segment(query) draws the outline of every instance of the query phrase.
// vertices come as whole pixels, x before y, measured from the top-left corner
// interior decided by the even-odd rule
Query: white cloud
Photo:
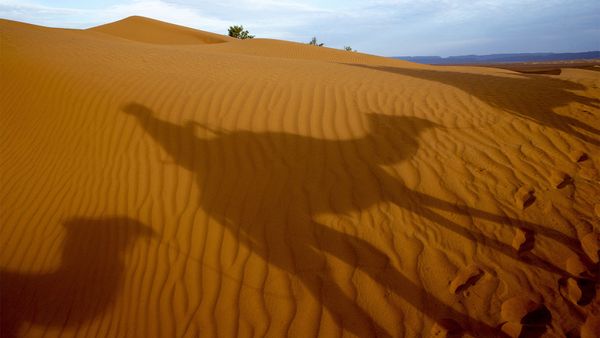
[[[104,8],[90,9],[52,7],[29,2],[6,0],[0,0],[0,15],[4,18],[22,21],[54,27],[85,28],[118,20],[133,15],[140,15],[183,25],[196,27],[200,26],[204,29],[222,31],[224,27],[228,27],[231,22],[214,17],[204,15],[195,10],[191,11],[187,8],[159,0],[135,0],[128,3],[113,5]]]

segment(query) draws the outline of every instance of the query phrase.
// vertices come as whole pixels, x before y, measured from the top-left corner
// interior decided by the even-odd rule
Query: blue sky
[[[134,15],[141,15],[204,30],[225,34],[229,25],[242,24],[258,37],[282,39],[306,43],[313,35],[330,47],[339,48],[348,45],[363,52],[387,56],[408,55],[451,55],[526,52],[567,52],[600,50],[600,0],[375,0],[371,1],[341,0],[314,1],[288,0],[222,0],[217,2],[201,0],[109,0],[105,1],[57,0],[0,0],[0,17],[8,19],[55,27],[86,28]]]

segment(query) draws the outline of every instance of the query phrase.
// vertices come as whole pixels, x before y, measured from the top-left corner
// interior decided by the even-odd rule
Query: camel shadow
[[[577,119],[554,112],[555,108],[574,102],[579,103],[587,108],[600,109],[600,100],[578,95],[572,91],[586,89],[583,85],[573,82],[541,75],[527,74],[521,74],[517,77],[505,77],[483,74],[467,73],[437,70],[403,68],[384,66],[372,66],[360,64],[345,64],[348,65],[407,76],[441,83],[452,86],[474,96],[492,106],[515,115],[532,120],[542,125],[556,129],[595,145],[600,145],[600,130]],[[585,109],[580,110],[586,113],[593,114]]]
[[[0,275],[0,335],[9,338],[16,337],[22,324],[26,322],[45,327],[54,327],[77,326],[96,317],[112,305],[116,299],[123,280],[124,267],[121,256],[134,244],[136,239],[153,235],[153,231],[145,225],[126,217],[114,217],[110,218],[73,218],[63,223],[66,231],[60,267],[51,272],[30,274],[1,270]]]
[[[329,311],[340,326],[359,336],[387,336],[391,335],[336,284],[327,271],[326,255],[330,255],[363,272],[379,285],[402,298],[431,319],[452,318],[464,328],[486,337],[503,336],[496,328],[465,315],[445,304],[398,271],[384,252],[365,240],[349,234],[357,229],[339,229],[315,222],[315,216],[326,214],[347,215],[385,202],[413,212],[435,224],[471,240],[489,246],[503,254],[562,275],[569,275],[565,271],[534,255],[524,258],[509,245],[466,228],[442,216],[440,211],[466,215],[506,225],[525,227],[574,247],[579,244],[561,233],[532,223],[494,214],[466,206],[459,206],[411,189],[384,170],[383,166],[402,162],[414,156],[419,146],[418,135],[437,125],[429,121],[414,117],[367,114],[370,130],[365,136],[346,140],[328,140],[285,133],[214,130],[191,120],[181,125],[157,118],[151,109],[136,103],[130,103],[123,108],[124,112],[136,118],[143,129],[178,165],[194,174],[198,185],[200,207],[227,229],[244,245],[269,263],[296,277]],[[196,136],[199,128],[206,136]]]

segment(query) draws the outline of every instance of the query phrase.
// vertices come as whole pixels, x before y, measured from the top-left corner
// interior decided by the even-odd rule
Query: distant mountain
[[[444,57],[436,56],[398,56],[393,58],[419,63],[428,64],[471,64],[480,63],[484,64],[489,63],[531,62],[558,61],[562,61],[588,59],[600,59],[600,51],[589,51],[591,52],[569,53],[524,53],[502,54],[478,55],[468,55]]]

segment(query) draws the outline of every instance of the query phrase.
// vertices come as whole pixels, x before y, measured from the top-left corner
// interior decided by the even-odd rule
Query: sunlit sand
[[[340,50],[269,39],[240,40],[140,17],[133,17],[87,30],[53,29],[0,19],[0,240],[2,337],[392,337],[443,336],[486,337],[502,336],[563,337],[574,332],[592,337],[599,324],[600,305],[597,293],[600,208],[600,71],[564,68],[557,74],[527,74],[485,67],[435,67]]]

